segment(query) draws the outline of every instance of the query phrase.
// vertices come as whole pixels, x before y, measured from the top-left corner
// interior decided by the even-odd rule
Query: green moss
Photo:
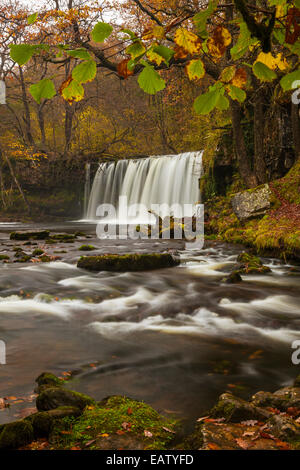
[[[0,436],[0,449],[16,449],[29,443],[33,440],[34,435],[32,426],[30,422],[24,420],[18,421],[7,424],[3,426]]]
[[[64,381],[59,378],[53,374],[48,372],[44,372],[36,379],[36,383],[40,386],[42,385],[61,386],[64,384]],[[52,301],[52,297],[50,295],[51,299]]]
[[[65,418],[55,429],[51,436],[51,440],[57,448],[68,449],[75,445],[84,447],[87,442],[96,439],[96,442],[88,449],[97,449],[97,438],[101,439],[101,435],[106,434],[110,435],[115,434],[119,431],[136,436],[142,441],[145,449],[166,449],[168,445],[173,439],[173,434],[163,429],[164,426],[172,430],[176,423],[174,420],[165,418],[157,413],[154,409],[142,402],[135,401],[125,397],[115,396],[109,398],[96,406],[86,408],[83,414],[78,418]],[[130,423],[130,431],[124,431],[123,423]],[[145,430],[151,433],[153,437],[146,437],[144,433]],[[71,434],[64,434],[60,431],[71,431]]]
[[[96,247],[95,247],[91,245],[83,245],[77,250],[82,251],[91,251],[96,250]]]
[[[44,251],[41,249],[35,249],[32,254],[33,258],[34,257],[38,256],[43,255]]]
[[[114,255],[109,254],[97,256],[85,257],[81,257],[77,265],[78,267],[92,271],[114,271],[118,272],[137,271],[160,269],[179,265],[179,260],[175,259],[171,254],[165,253],[154,253],[152,254],[136,254]]]
[[[0,255],[0,261],[9,260],[10,260],[10,257],[7,255]]]
[[[10,235],[10,239],[13,240],[21,240],[23,241],[32,239],[35,240],[43,240],[48,238],[50,233],[50,231],[44,230],[45,231],[35,232],[12,232]]]

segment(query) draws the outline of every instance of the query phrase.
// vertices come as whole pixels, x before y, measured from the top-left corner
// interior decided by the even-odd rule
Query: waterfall
[[[85,168],[85,182],[84,201],[84,217],[87,217],[89,201],[91,190],[91,167],[90,163],[86,163]]]
[[[196,204],[200,198],[199,181],[202,169],[202,152],[190,152],[177,155],[154,156],[136,160],[122,160],[115,163],[104,163],[100,164],[94,179],[85,216],[86,220],[96,220],[96,212],[99,204],[111,204],[119,210],[118,202],[121,196],[126,196],[128,205],[143,204],[150,210],[152,204],[164,204],[170,206],[178,205],[182,207],[186,204]],[[163,216],[170,214],[159,213]]]

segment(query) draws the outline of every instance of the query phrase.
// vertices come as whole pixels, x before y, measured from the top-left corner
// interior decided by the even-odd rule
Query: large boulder
[[[271,192],[268,184],[254,189],[245,191],[235,194],[231,200],[232,207],[238,219],[242,221],[258,217],[265,215],[267,211],[271,206]]]
[[[261,391],[257,392],[252,398],[252,402],[255,406],[276,408],[282,411],[286,411],[290,408],[300,408],[300,388],[296,387],[285,387],[273,393]]]
[[[40,393],[36,400],[36,406],[39,411],[45,411],[52,410],[64,406],[68,406],[78,408],[81,410],[87,406],[96,404],[94,400],[88,396],[80,393],[68,390],[58,387],[50,387],[52,388],[47,388]]]
[[[97,256],[83,257],[79,260],[77,266],[81,268],[96,272],[103,271],[113,271],[118,272],[139,271],[159,269],[180,265],[180,261],[168,253],[152,253],[150,254],[127,254],[121,255],[113,254],[109,254]]]

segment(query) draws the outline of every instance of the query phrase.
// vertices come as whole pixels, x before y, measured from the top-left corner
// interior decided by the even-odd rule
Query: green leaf
[[[293,0],[293,2],[296,8],[300,9],[300,0]]]
[[[194,108],[197,114],[200,114],[205,115],[210,113],[216,106],[219,100],[222,95],[221,91],[217,89],[212,89],[214,90],[209,91],[206,93],[201,95],[197,98],[196,99],[194,103]]]
[[[34,13],[30,15],[27,19],[28,24],[30,25],[34,24],[38,16],[38,13]]]
[[[56,94],[56,90],[52,80],[50,79],[43,79],[37,83],[30,86],[30,92],[33,97],[38,104],[40,104],[42,98],[47,99],[49,99],[53,98]]]
[[[146,48],[145,47],[141,41],[138,40],[134,42],[134,43],[127,47],[126,52],[126,53],[130,55],[132,59],[134,59],[141,56],[146,52]]]
[[[220,95],[220,96],[216,105],[216,107],[220,110],[227,110],[229,107],[229,101],[224,95]]]
[[[240,88],[233,85],[228,85],[229,89],[229,91],[228,93],[231,98],[241,103],[245,101],[246,97],[247,96],[245,91]]]
[[[206,24],[208,19],[215,10],[217,6],[218,2],[216,1],[210,0],[207,9],[196,14],[193,18],[194,23],[196,27],[201,34],[200,34],[202,37],[202,33],[205,32],[206,28]]]
[[[297,70],[286,75],[280,80],[280,84],[284,91],[287,91],[293,89],[293,83],[296,81],[300,80],[300,69]]]
[[[165,81],[160,77],[159,73],[155,70],[153,66],[150,65],[143,61],[142,62],[144,66],[143,71],[139,74],[138,82],[143,91],[149,94],[155,94],[160,91],[164,89],[166,85]]]
[[[10,55],[13,60],[21,66],[27,63],[31,58],[36,50],[36,46],[28,44],[21,44],[19,45],[11,45],[10,48]]]
[[[128,29],[123,29],[119,32],[129,35],[132,40],[138,39],[137,38],[136,34],[132,31]]]
[[[264,64],[261,62],[257,62],[253,65],[252,69],[255,76],[262,81],[272,81],[277,78],[277,77],[276,73]]]
[[[205,74],[205,70],[204,65],[201,59],[197,59],[190,61],[186,68],[187,73],[190,80],[201,79]]]
[[[164,46],[154,46],[152,51],[164,58],[165,62],[169,65],[169,63],[175,53],[173,50],[168,47]]]
[[[66,52],[67,54],[72,57],[84,60],[91,60],[92,58],[91,56],[85,49],[81,48],[82,49],[68,50]]]
[[[85,83],[91,81],[95,78],[97,70],[96,63],[96,62],[92,60],[87,60],[89,61],[82,62],[77,66],[73,69],[72,75],[73,79],[77,81],[79,83]]]
[[[95,25],[95,26],[91,34],[92,35],[92,39],[96,42],[102,43],[103,42],[110,36],[113,30],[113,27],[106,23],[100,22]]]
[[[65,88],[63,89],[62,94],[63,98],[70,103],[74,101],[81,101],[84,96],[84,87],[75,80],[72,80],[69,85]]]
[[[250,46],[255,44],[258,42],[256,38],[252,38],[247,26],[245,22],[241,22],[240,25],[240,34],[238,38],[237,43],[231,48],[230,52],[233,59],[233,60],[237,60],[244,56],[245,54],[248,50]]]

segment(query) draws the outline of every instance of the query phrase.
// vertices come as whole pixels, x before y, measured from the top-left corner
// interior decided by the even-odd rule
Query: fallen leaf
[[[132,408],[129,407],[127,411],[127,414],[130,415],[134,412],[133,411]]]
[[[105,438],[110,436],[108,435],[110,434],[105,433],[103,435],[102,433],[99,437]]]
[[[161,428],[167,432],[174,434],[176,434],[174,431],[166,427]]]
[[[88,441],[85,445],[85,447],[89,447],[91,445],[96,442],[96,439],[95,439]]]
[[[144,430],[144,434],[145,436],[150,438],[154,436],[153,435],[150,431]]]
[[[131,426],[131,423],[125,422],[123,422],[122,425],[123,429],[128,430],[130,430]]]
[[[2,409],[6,407],[6,406],[5,402],[3,398],[0,398],[0,409]]]
[[[213,443],[208,443],[207,446],[210,450],[220,450],[220,448],[217,444]]]
[[[198,418],[197,421],[198,422],[200,422],[207,419],[208,417],[209,419],[209,416],[205,416],[205,417]]]
[[[249,449],[250,446],[251,448],[251,444],[250,444],[246,441],[240,438],[236,438],[238,439],[235,439],[237,443],[239,446],[240,447],[245,450]]]
[[[124,435],[125,433],[125,431],[123,430],[118,430],[117,429],[116,434],[120,435]]]
[[[71,446],[70,450],[75,451],[81,450],[81,448],[76,446],[72,447]]]
[[[254,426],[258,424],[258,421],[256,420],[245,420],[247,421],[242,421],[241,424],[247,426]]]

